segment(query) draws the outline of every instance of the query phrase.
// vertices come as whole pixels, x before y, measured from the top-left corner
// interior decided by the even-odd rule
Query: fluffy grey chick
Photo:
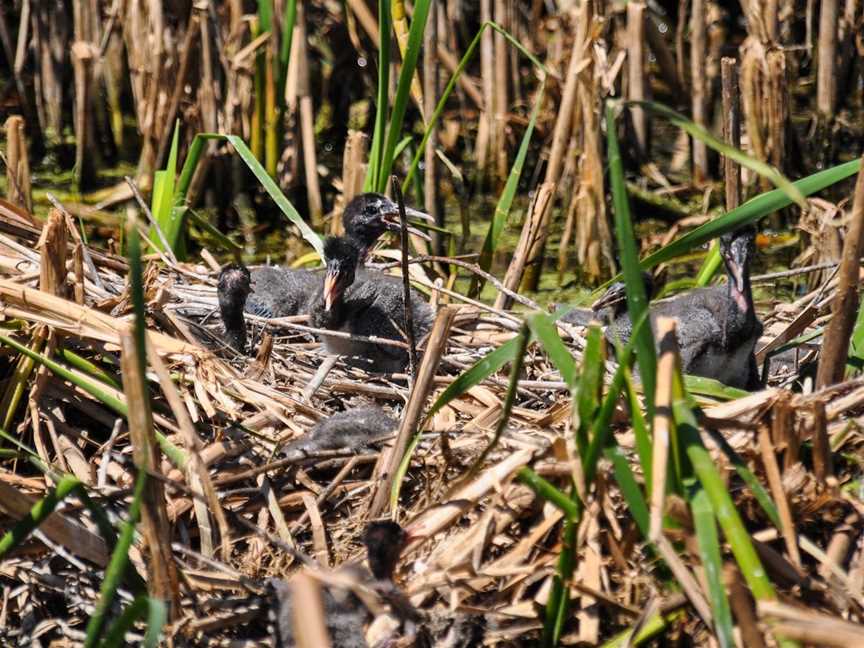
[[[310,312],[310,322],[314,327],[345,332],[366,337],[378,337],[405,342],[406,323],[402,280],[373,270],[357,269],[360,251],[352,241],[344,237],[330,237],[325,243],[326,271],[323,288],[313,302]],[[331,353],[347,356],[351,364],[376,372],[396,372],[404,370],[408,363],[408,354],[406,349],[388,345],[324,335],[323,340],[326,350]],[[434,312],[419,293],[411,289],[410,304],[413,319],[414,340],[419,343],[432,327]]]
[[[393,435],[398,427],[398,422],[389,416],[378,406],[364,406],[336,413],[322,420],[306,435],[287,445],[283,450],[286,458],[300,459],[325,450],[336,450],[347,448],[357,451],[371,448],[376,443]]]

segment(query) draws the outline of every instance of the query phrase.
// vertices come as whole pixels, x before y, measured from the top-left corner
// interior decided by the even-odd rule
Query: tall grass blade
[[[628,459],[617,444],[607,448],[604,452],[605,457],[612,463],[615,479],[627,504],[628,511],[636,523],[643,537],[647,540],[649,536],[649,509],[643,491],[639,486],[630,466]]]
[[[168,244],[176,256],[181,249],[181,224],[175,217],[172,209],[177,178],[177,159],[178,155],[180,122],[178,118],[175,124],[169,155],[165,169],[154,172],[153,189],[151,203],[151,211],[153,218],[163,233]],[[163,248],[160,237],[151,234],[150,238],[159,249]]]
[[[575,362],[571,353],[559,336],[553,318],[544,313],[538,312],[527,316],[526,321],[535,339],[540,343],[570,389],[574,389],[577,383]]]
[[[625,281],[629,316],[632,323],[639,320],[649,311],[630,212],[629,200],[626,188],[616,129],[616,119],[612,103],[607,103],[605,112],[606,120],[609,173],[613,202],[614,220],[623,277]],[[656,351],[650,326],[640,328],[639,332],[633,331],[632,338],[635,342],[636,359],[638,363],[648,418],[653,417],[653,403],[656,381]]]
[[[115,599],[117,588],[122,579],[129,562],[129,553],[134,537],[135,527],[140,516],[141,502],[147,477],[146,472],[140,471],[137,476],[131,505],[129,511],[129,517],[122,527],[118,542],[109,562],[101,588],[98,601],[87,625],[84,648],[92,648],[96,646],[101,636],[107,613]]]
[[[369,163],[363,189],[367,192],[376,190],[380,183],[386,128],[389,115],[389,75],[391,59],[390,55],[391,33],[391,9],[389,0],[378,0],[379,39],[378,80],[375,117],[373,135],[369,153]],[[389,177],[386,173],[383,177],[385,181]]]
[[[740,206],[698,227],[640,261],[642,269],[649,269],[661,263],[665,263],[694,249],[723,234],[753,223],[766,216],[791,204],[790,198],[782,190],[776,189],[752,198]],[[811,195],[857,173],[861,163],[860,158],[805,177],[793,183],[800,193],[805,196]]]
[[[733,625],[729,603],[722,580],[722,559],[714,513],[704,488],[698,487],[690,499],[690,504],[702,563],[708,587],[709,600],[714,618],[715,633],[721,648],[733,648],[735,645],[733,637]]]
[[[422,46],[423,36],[432,0],[415,0],[413,14],[408,37],[408,43],[401,67],[381,160],[376,185],[376,191],[385,192],[395,157],[396,146],[402,135],[402,126],[409,99],[410,88],[414,75]]]

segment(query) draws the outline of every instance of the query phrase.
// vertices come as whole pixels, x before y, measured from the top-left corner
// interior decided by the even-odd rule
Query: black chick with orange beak
[[[352,240],[359,251],[359,263],[362,265],[374,245],[385,232],[398,232],[401,228],[399,205],[381,193],[368,192],[355,197],[346,208],[343,214],[343,223],[346,237]],[[422,212],[406,206],[406,217],[433,222],[432,217]],[[410,233],[428,240],[428,235],[412,226],[410,221],[407,229]]]

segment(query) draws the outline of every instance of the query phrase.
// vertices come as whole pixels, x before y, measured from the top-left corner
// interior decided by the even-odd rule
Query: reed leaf
[[[378,62],[378,81],[376,106],[373,135],[369,153],[369,163],[363,189],[365,192],[374,191],[379,185],[379,180],[382,176],[381,171],[383,160],[384,142],[389,114],[389,73],[391,60],[390,53],[391,27],[391,17],[390,0],[378,0],[379,55]],[[383,177],[385,181],[389,177],[386,173]],[[405,188],[403,184],[403,193]]]
[[[181,238],[181,219],[177,218],[172,208],[177,178],[177,162],[179,143],[180,120],[178,119],[175,124],[169,156],[164,170],[159,170],[154,173],[153,186],[151,201],[151,212],[154,220],[164,235],[167,243],[177,256]],[[159,237],[153,232],[149,237],[155,246],[161,251],[164,247]]]
[[[517,473],[519,480],[527,486],[540,497],[556,506],[571,520],[578,521],[581,515],[581,505],[576,501],[549,482],[540,476],[534,471],[527,467],[522,467]]]
[[[628,459],[617,444],[605,449],[604,455],[612,463],[615,479],[627,504],[629,514],[633,517],[643,537],[648,540],[650,512],[643,491],[639,486],[630,466]]]
[[[704,490],[745,579],[753,595],[756,600],[774,600],[776,596],[775,591],[753,546],[749,532],[743,523],[736,507],[710,454],[703,444],[699,435],[697,423],[692,411],[684,399],[674,399],[673,412],[681,442],[695,474]]]
[[[642,269],[649,269],[661,263],[667,262],[692,250],[723,234],[753,223],[766,216],[791,204],[791,199],[782,190],[776,189],[761,194],[749,200],[740,206],[696,228],[642,260],[640,265]],[[809,196],[857,173],[861,163],[860,158],[808,176],[793,183],[797,190],[804,196]],[[611,280],[620,280],[620,275]]]
[[[624,173],[616,130],[616,122],[613,105],[607,102],[605,114],[606,118],[608,159],[616,235],[626,290],[629,316],[632,323],[640,320],[649,311],[630,212],[629,200],[624,179]],[[635,353],[644,390],[645,403],[648,417],[653,417],[653,403],[656,381],[656,351],[650,326],[633,331],[631,339],[635,341]]]
[[[577,386],[576,366],[571,353],[559,336],[553,318],[544,313],[538,312],[527,316],[526,321],[534,337],[543,347],[552,362],[556,367],[571,390]]]

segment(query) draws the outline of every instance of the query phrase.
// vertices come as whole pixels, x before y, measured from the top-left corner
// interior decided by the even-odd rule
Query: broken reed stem
[[[494,49],[493,30],[487,28],[482,31],[480,47],[481,63],[481,77],[483,96],[483,109],[480,115],[475,148],[475,153],[478,169],[482,174],[488,169],[489,155],[492,145],[494,94]],[[480,0],[480,15],[482,23],[492,22],[492,0]]]
[[[416,365],[417,355],[412,304],[409,268],[408,224],[404,201],[398,177],[394,174],[391,178],[392,190],[399,206],[400,222],[400,235],[401,265],[403,288],[403,305],[405,321],[405,330],[408,346],[410,384],[416,379]]]
[[[859,260],[864,250],[864,170],[858,172],[849,225],[844,242],[838,277],[838,285],[832,308],[832,317],[823,336],[823,340],[816,380],[816,388],[821,389],[842,380],[844,376],[850,336],[854,327],[858,308]]]
[[[833,463],[830,442],[827,432],[827,422],[824,402],[818,400],[813,402],[813,410],[812,445],[814,473],[818,481],[824,484],[827,478],[833,474]]]
[[[516,293],[522,280],[524,271],[529,262],[531,250],[536,245],[540,235],[544,213],[550,211],[549,205],[553,201],[556,187],[555,183],[543,183],[535,193],[534,199],[529,207],[516,249],[506,272],[503,287],[511,293]],[[494,308],[498,310],[507,310],[511,308],[513,301],[512,296],[503,290],[496,298]]]
[[[707,128],[707,105],[706,66],[706,45],[705,0],[693,0],[691,10],[690,24],[692,111],[693,121],[700,126]],[[707,148],[705,143],[693,137],[692,142],[694,174],[695,184],[702,184],[709,176]]]
[[[770,434],[767,426],[761,425],[758,434],[759,446],[763,463],[773,497],[778,509],[781,525],[781,530],[788,554],[793,565],[799,568],[801,567],[801,558],[798,548],[794,522],[784,488],[774,446],[771,441]]]
[[[627,2],[627,49],[628,75],[627,79],[628,99],[632,101],[643,101],[646,97],[645,44],[645,14],[646,6],[640,2]],[[631,107],[630,111],[639,155],[645,159],[649,156],[648,141],[648,119],[645,110],[640,107]]]
[[[24,127],[24,121],[21,116],[13,115],[8,118],[5,123],[6,139],[6,156],[7,198],[10,202],[23,208],[28,212],[32,212],[32,203],[30,166]]]
[[[835,71],[836,61],[838,18],[838,0],[822,0],[820,4],[820,13],[818,51],[817,89],[817,110],[823,118],[829,119],[833,118],[836,98],[837,82]]]
[[[75,158],[75,177],[76,185],[80,189],[88,185],[91,179],[93,166],[92,162],[90,142],[91,135],[89,114],[93,64],[92,46],[88,42],[78,41],[73,44],[71,52],[75,81],[75,116],[74,120],[76,153]]]
[[[61,297],[65,297],[66,291],[66,278],[67,230],[65,218],[58,210],[52,209],[49,213],[48,220],[43,228],[37,248],[40,252],[40,279],[39,286],[40,290]]]
[[[736,149],[740,149],[740,120],[739,93],[737,73],[737,63],[735,59],[730,57],[724,57],[721,61],[722,117],[723,136],[725,141]],[[741,204],[741,174],[740,165],[728,156],[724,156],[723,161],[726,211],[730,211]]]
[[[444,353],[453,320],[458,311],[458,307],[447,306],[439,310],[428,338],[425,351],[407,403],[405,407],[397,436],[392,446],[385,446],[380,455],[373,473],[373,492],[366,518],[377,518],[387,508],[393,485],[393,479],[402,460],[411,437],[421,431],[419,427],[425,403],[433,384],[440,360]]]
[[[655,411],[653,423],[652,481],[651,485],[650,504],[649,539],[655,541],[662,536],[662,532],[670,440],[672,429],[672,403],[674,378],[677,361],[676,323],[674,319],[666,317],[659,317],[656,323],[657,337],[659,341],[660,353],[657,363],[657,381],[655,393]]]
[[[367,158],[368,136],[361,131],[349,130],[343,155],[342,190],[341,209],[337,209],[335,213],[341,213],[346,205],[357,195],[361,193],[367,167]],[[342,218],[333,216],[330,223],[330,235],[335,236],[341,236],[344,232]]]

